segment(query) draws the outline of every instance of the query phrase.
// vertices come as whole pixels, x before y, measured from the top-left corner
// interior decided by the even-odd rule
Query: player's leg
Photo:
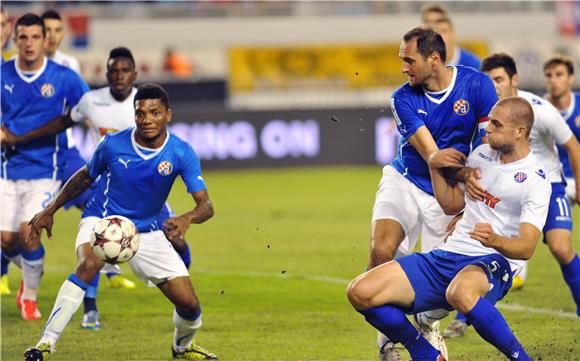
[[[11,294],[8,279],[9,260],[5,255],[5,253],[0,251],[0,295],[7,295]]]
[[[569,287],[577,307],[577,313],[580,317],[580,259],[575,251],[574,251],[571,238],[572,224],[571,212],[569,202],[565,194],[565,189],[563,184],[553,184],[552,193],[548,215],[544,229],[544,240],[547,244],[551,252],[560,266],[565,281]]]
[[[419,213],[410,194],[410,190],[413,185],[390,166],[384,166],[383,174],[376,194],[372,217],[369,261],[367,269],[371,269],[381,264],[388,262],[398,256],[410,254],[418,236],[419,228],[417,220]],[[384,361],[397,360],[401,358],[394,344],[384,335],[379,332],[377,339],[377,343],[379,351],[379,358]]]
[[[33,356],[40,351],[45,357],[54,351],[56,343],[67,325],[80,306],[83,300],[85,292],[91,282],[103,266],[104,262],[98,259],[91,250],[89,242],[90,234],[96,222],[100,219],[96,217],[88,217],[81,220],[79,227],[79,232],[75,243],[78,262],[76,269],[65,281],[62,285],[57,296],[56,300],[41,337],[35,348],[27,350],[25,354],[25,360],[34,360]]]
[[[0,178],[0,194],[2,194],[2,200],[0,203],[0,236],[3,264],[4,266],[4,259],[11,261],[21,268],[20,246],[19,233],[19,223],[21,206],[20,201],[16,193],[16,182]],[[2,270],[2,282],[7,288],[8,282],[4,268]],[[3,295],[6,291],[10,292],[8,288],[2,292]],[[7,271],[7,262],[6,264],[6,273]]]
[[[405,312],[411,311],[419,299],[415,297],[418,289],[409,277],[424,284],[422,269],[417,265],[422,262],[421,255],[413,254],[381,265],[370,270],[351,281],[347,289],[347,297],[355,309],[362,314],[369,323],[395,343],[401,343],[410,352],[412,359],[423,360],[436,360],[443,359],[439,351],[435,349],[407,319]],[[441,291],[440,299],[444,299]],[[422,287],[426,289],[430,287]]]
[[[101,326],[99,320],[99,315],[96,302],[97,290],[100,278],[100,271],[91,281],[88,285],[83,300],[83,316],[81,324],[81,328],[92,330],[99,330]]]
[[[134,272],[141,280],[154,283],[175,306],[173,321],[175,328],[172,349],[173,359],[217,359],[217,357],[195,343],[194,337],[201,326],[201,307],[190,280],[188,270],[165,236],[161,231],[140,233],[140,241],[139,250],[129,262]]]
[[[448,303],[458,311],[464,314],[469,322],[482,338],[493,345],[511,360],[531,360],[511,330],[504,318],[494,304],[504,296],[511,286],[511,271],[510,266],[506,259],[498,255],[482,256],[476,261],[462,269],[447,287],[446,296]]]

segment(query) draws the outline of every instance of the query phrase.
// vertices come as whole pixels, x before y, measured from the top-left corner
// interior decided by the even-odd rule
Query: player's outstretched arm
[[[478,241],[487,247],[494,248],[503,255],[508,258],[526,260],[530,259],[534,252],[541,231],[535,226],[530,223],[523,222],[519,224],[519,233],[517,237],[510,238],[497,235],[493,230],[491,225],[487,223],[477,223],[474,228],[469,234],[474,239]]]
[[[187,230],[192,223],[200,224],[211,218],[214,214],[214,210],[213,205],[209,197],[207,190],[200,190],[202,191],[192,192],[191,194],[197,206],[192,210],[178,217],[173,217],[168,219],[164,222],[163,229],[165,234],[168,239],[183,239]]]
[[[47,136],[54,135],[74,125],[74,121],[71,119],[69,114],[65,114],[67,115],[60,116],[52,120],[48,123],[39,128],[33,130],[20,136],[17,136],[9,131],[6,127],[2,129],[2,142],[6,145],[14,145],[18,143],[22,143],[41,137]]]
[[[445,176],[443,169],[452,166],[449,164],[455,164],[461,166],[465,161],[465,155],[457,150],[451,148],[438,151],[434,153],[430,156],[428,161],[432,185],[436,200],[447,215],[455,215],[462,211],[465,206],[464,192],[458,184],[452,184]]]
[[[580,145],[578,141],[575,136],[571,136],[569,140],[560,145],[566,149],[570,162],[571,167],[576,181],[576,203],[580,204]]]
[[[53,216],[63,205],[77,197],[90,187],[94,180],[89,175],[88,168],[85,166],[75,173],[67,182],[63,188],[59,191],[54,200],[49,203],[45,209],[33,217],[29,224],[31,226],[31,230],[26,240],[28,242],[39,239],[43,228],[46,229],[49,239],[52,238],[52,234]]]

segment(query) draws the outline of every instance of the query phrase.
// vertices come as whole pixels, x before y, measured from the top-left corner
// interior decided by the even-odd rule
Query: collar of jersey
[[[456,79],[457,73],[457,68],[454,66],[447,66],[453,68],[453,72],[452,79],[450,84],[446,89],[436,92],[430,92],[423,88],[425,95],[427,99],[434,103],[439,104],[443,103],[447,98],[451,92],[453,90]],[[441,93],[445,93],[445,95],[438,99],[431,96],[430,94],[443,94]]]
[[[167,143],[169,139],[169,132],[167,132],[167,136],[162,146],[156,149],[151,149],[153,152],[149,154],[146,154],[141,151],[140,146],[136,143],[135,138],[135,134],[136,128],[132,128],[134,129],[131,132],[131,140],[132,146],[134,150],[142,159],[147,160],[153,158],[159,154],[163,149]]]
[[[561,113],[563,118],[567,121],[571,116],[576,105],[576,98],[574,93],[572,92],[570,92],[571,100],[571,102],[568,108],[564,110],[565,111]]]
[[[31,77],[27,77],[24,73],[18,66],[18,56],[16,56],[15,61],[15,68],[16,72],[21,79],[25,82],[27,83],[31,83],[38,79],[43,73],[47,65],[47,59],[45,55],[43,58],[43,64],[41,68]]]

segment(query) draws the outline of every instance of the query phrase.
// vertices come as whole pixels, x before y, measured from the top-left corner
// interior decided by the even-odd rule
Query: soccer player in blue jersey
[[[36,299],[44,262],[44,249],[38,238],[26,243],[24,241],[30,229],[28,223],[32,217],[46,206],[60,186],[60,177],[63,165],[62,150],[67,141],[63,132],[55,135],[16,145],[2,145],[2,162],[0,182],[3,196],[2,207],[3,216],[0,222],[3,253],[22,268],[23,284],[17,298],[17,303],[25,320],[36,320],[41,318]],[[46,38],[44,23],[41,18],[33,14],[25,14],[16,21],[14,35],[14,41],[20,53],[15,59],[1,65],[1,80],[2,138],[5,131],[16,135],[20,135],[42,126],[63,113],[67,106],[74,106],[89,88],[78,74],[47,59],[44,55],[43,48]]]
[[[546,81],[547,93],[545,97],[549,102],[557,108],[577,139],[580,140],[580,93],[571,91],[575,80],[574,73],[574,63],[570,57],[562,55],[558,55],[547,60],[544,64],[544,73]],[[577,202],[576,191],[576,183],[568,155],[566,150],[562,146],[558,145],[558,152],[563,168],[566,183],[566,194],[572,203]]]
[[[50,237],[55,212],[67,202],[84,191],[98,178],[97,189],[92,195],[83,213],[76,242],[76,249],[79,262],[76,269],[63,284],[57,297],[53,310],[36,347],[25,352],[25,360],[46,360],[54,348],[64,329],[80,305],[89,283],[104,265],[93,253],[89,245],[91,231],[100,218],[109,215],[121,215],[133,220],[140,233],[140,248],[129,263],[135,274],[144,281],[154,283],[175,306],[173,317],[175,329],[172,351],[174,359],[218,359],[214,355],[193,343],[194,334],[201,326],[201,309],[186,267],[167,239],[172,238],[183,238],[190,224],[204,222],[213,216],[213,208],[201,172],[199,160],[190,145],[168,133],[167,124],[172,117],[167,94],[159,85],[146,84],[139,87],[134,99],[136,127],[107,135],[100,144],[88,164],[73,176],[50,204],[31,221],[31,231],[28,241],[32,242],[40,236],[41,229],[45,228]],[[196,204],[195,208],[185,214],[167,219],[163,225],[158,223],[158,216],[177,176],[181,176]]]
[[[352,306],[363,315],[367,321],[394,341],[403,344],[415,361],[445,361],[445,357],[420,334],[407,319],[405,315],[429,310],[454,308],[465,314],[480,336],[499,350],[511,360],[527,361],[531,359],[516,338],[501,314],[493,305],[503,298],[511,286],[512,277],[533,254],[548,211],[551,188],[530,148],[530,135],[534,118],[532,107],[526,100],[518,97],[509,97],[498,102],[490,112],[487,133],[489,144],[478,146],[467,159],[467,167],[478,168],[487,193],[485,199],[471,199],[462,187],[446,178],[442,168],[449,166],[449,156],[464,161],[466,156],[456,149],[440,150],[430,157],[429,168],[436,200],[447,214],[454,214],[464,209],[465,213],[453,232],[441,247],[428,253],[416,253],[379,266],[359,276],[349,284],[347,294]]]
[[[392,110],[401,138],[398,155],[391,165],[385,166],[376,196],[372,217],[370,269],[394,259],[395,255],[408,255],[414,250],[418,237],[422,233],[422,251],[428,251],[440,245],[446,236],[446,228],[452,217],[446,216],[434,197],[427,162],[430,156],[440,149],[452,147],[467,155],[474,144],[480,143],[480,132],[487,122],[487,116],[497,98],[492,82],[487,76],[469,67],[455,66],[446,66],[446,50],[443,38],[429,27],[417,27],[404,34],[399,55],[403,63],[402,71],[409,76],[409,81],[394,92],[390,100]],[[379,345],[382,358],[386,360],[397,352],[392,342],[379,338]],[[436,331],[430,335],[431,341],[445,345]],[[436,330],[437,324],[432,327],[422,324],[426,331]],[[459,160],[450,160],[449,165],[457,165]]]

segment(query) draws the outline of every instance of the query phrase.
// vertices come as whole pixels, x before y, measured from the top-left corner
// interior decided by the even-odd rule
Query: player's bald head
[[[497,102],[495,106],[493,107],[492,112],[499,110],[505,111],[509,118],[508,120],[515,126],[520,126],[526,128],[525,137],[528,139],[534,122],[534,115],[532,107],[527,100],[521,97],[514,96],[510,97],[504,98]]]

